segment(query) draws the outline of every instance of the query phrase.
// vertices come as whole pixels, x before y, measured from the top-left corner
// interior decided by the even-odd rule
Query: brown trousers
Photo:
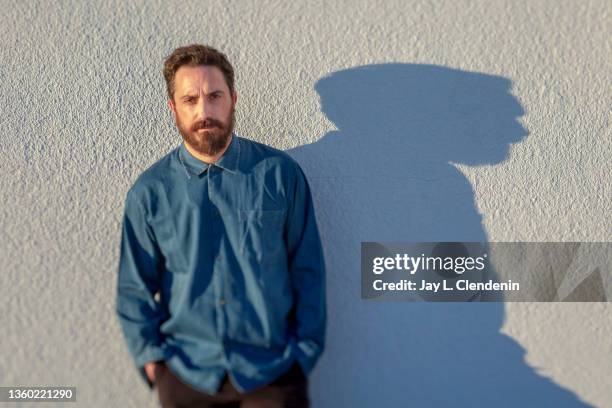
[[[308,393],[308,380],[298,363],[296,361],[291,369],[269,384],[265,386],[247,393],[241,393],[234,387],[226,372],[218,395],[211,395],[195,389],[178,378],[164,362],[159,362],[156,371],[155,387],[157,388],[159,403],[162,408],[206,408],[210,407],[243,408],[309,408],[310,404]]]

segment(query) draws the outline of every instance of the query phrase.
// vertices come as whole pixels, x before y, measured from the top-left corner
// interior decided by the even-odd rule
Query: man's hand
[[[164,361],[151,361],[153,362],[146,363],[144,367],[147,376],[152,383],[155,383],[156,379],[157,379],[163,364],[164,364]]]

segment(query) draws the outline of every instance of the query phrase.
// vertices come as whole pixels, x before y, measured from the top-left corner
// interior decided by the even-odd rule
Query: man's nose
[[[205,102],[204,98],[200,98],[196,106],[196,116],[197,120],[204,120],[210,113],[210,109],[209,105]]]

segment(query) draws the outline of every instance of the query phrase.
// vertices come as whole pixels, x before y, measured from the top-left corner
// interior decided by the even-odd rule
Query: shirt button
[[[220,305],[224,305],[226,303],[225,299],[220,299],[219,302]]]

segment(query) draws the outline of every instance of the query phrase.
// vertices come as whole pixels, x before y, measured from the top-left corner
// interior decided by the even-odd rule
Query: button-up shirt
[[[131,356],[142,378],[150,388],[154,386],[147,377],[143,366],[148,362],[164,360],[170,369],[187,384],[210,394],[217,394],[225,372],[239,391],[246,392],[267,384],[288,370],[295,361],[308,376],[323,351],[326,320],[324,259],[309,184],[299,164],[284,151],[233,134],[228,148],[216,163],[208,164],[194,157],[182,143],[140,174],[126,194],[122,227],[117,286],[116,311]]]

